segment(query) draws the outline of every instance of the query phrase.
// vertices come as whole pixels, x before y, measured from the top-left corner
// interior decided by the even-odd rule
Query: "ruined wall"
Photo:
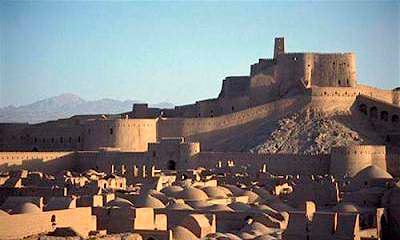
[[[41,171],[51,173],[56,173],[63,170],[70,169],[74,169],[77,163],[76,158],[73,152],[0,152],[0,170],[21,169],[27,169]]]
[[[115,173],[119,175],[127,178],[128,183],[131,183],[134,177],[141,176],[144,170],[147,174],[151,174],[151,169],[152,165],[151,160],[147,153],[148,152],[108,152],[88,151],[76,152],[77,164],[77,171],[83,172],[89,169],[94,169],[100,171],[106,172],[108,174]]]
[[[332,175],[336,177],[350,176],[351,177],[357,174],[361,170],[370,165],[375,165],[379,167],[384,170],[387,170],[386,163],[386,147],[377,145],[352,145],[352,146],[332,148],[331,157],[329,172]]]
[[[91,215],[91,207],[70,209],[26,214],[18,214],[6,216],[0,216],[0,239],[21,239],[28,236],[54,230],[51,219],[55,218],[55,227],[70,227],[83,236],[88,236],[89,232],[96,230],[96,217]]]
[[[192,167],[217,168],[220,166],[228,171],[231,169],[243,169],[243,167],[248,167],[248,173],[255,173],[261,171],[265,165],[267,171],[273,174],[280,175],[295,175],[299,174],[310,175],[312,174],[317,175],[323,175],[328,173],[330,163],[330,159],[329,155],[313,155],[281,154],[263,154],[241,153],[208,152],[201,152],[194,156],[192,163]],[[229,166],[229,162],[234,165],[233,166]]]
[[[103,120],[91,121],[86,124],[84,128],[84,136],[85,140],[84,145],[84,150],[96,150],[103,147],[117,148],[123,151],[135,151],[140,152],[147,151],[147,143],[156,141],[156,119],[119,119],[117,120]]]

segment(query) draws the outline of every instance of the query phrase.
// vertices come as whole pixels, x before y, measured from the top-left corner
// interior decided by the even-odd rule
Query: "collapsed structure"
[[[82,197],[90,202],[79,205],[82,216],[92,209],[91,214],[97,217],[96,228],[90,217],[83,225],[88,229],[78,230],[86,235],[92,231],[105,230],[109,233],[128,232],[133,229],[149,239],[173,239],[168,229],[175,227],[174,237],[182,233],[187,240],[188,228],[198,239],[218,231],[231,231],[224,224],[234,221],[234,216],[225,212],[243,212],[243,221],[252,207],[263,209],[265,204],[276,207],[272,214],[276,220],[266,226],[275,228],[276,238],[295,239],[316,235],[316,239],[326,239],[326,233],[319,236],[317,229],[322,225],[333,229],[336,235],[344,234],[359,236],[357,228],[360,222],[375,229],[374,238],[380,238],[383,204],[362,202],[357,196],[369,196],[364,188],[376,187],[376,182],[397,186],[393,177],[400,177],[400,88],[383,90],[357,83],[355,57],[354,53],[286,53],[283,38],[276,38],[273,59],[261,59],[250,67],[250,75],[227,77],[217,98],[205,100],[171,109],[148,108],[147,104],[134,104],[132,111],[115,115],[85,115],[30,125],[23,123],[0,123],[0,171],[11,171],[27,169],[56,175],[65,170],[82,173],[89,171],[104,172],[105,178],[93,177],[94,184],[90,180],[65,186],[65,177],[60,177],[62,184],[52,182],[50,186],[71,189],[60,192],[57,196],[63,199],[74,196],[72,202]],[[362,145],[337,144],[327,153],[306,154],[294,153],[264,153],[225,151],[232,142],[244,143],[243,139],[250,138],[265,123],[277,121],[291,113],[300,111],[307,115],[332,116],[346,120],[347,125],[374,139]],[[115,195],[99,194],[98,189],[126,190],[128,186],[136,186],[140,181],[149,182],[172,173],[176,174],[175,180],[151,185],[155,191],[170,188],[162,197],[159,193],[150,194],[145,184],[140,187],[140,196],[146,198],[151,204],[137,203],[134,196],[122,194],[118,200]],[[368,218],[357,215],[339,215],[331,207],[341,207],[344,202],[355,202],[370,208]],[[28,213],[36,212],[41,219],[52,215],[51,208],[44,210],[40,194],[29,192],[36,197],[35,202],[23,207]],[[330,188],[328,201],[316,193],[312,199],[299,197],[309,184],[318,190],[321,182]],[[7,173],[3,181],[15,188],[26,178],[14,173]],[[350,191],[346,181],[357,178],[361,173],[369,176]],[[392,208],[391,224],[399,222],[397,206],[386,199],[388,208]],[[129,219],[128,223],[112,225],[112,217],[119,218],[123,215]],[[222,184],[235,185],[244,184],[243,188],[225,191]],[[173,220],[178,213],[188,218],[181,224]],[[14,197],[22,193],[8,189],[6,197]],[[184,211],[164,210],[167,203]],[[233,203],[253,204],[250,208],[228,205]],[[43,190],[48,205],[53,194]],[[355,207],[350,211],[347,204],[343,212],[361,212]],[[50,222],[42,231],[54,230]],[[284,201],[272,203],[270,197],[271,191],[275,194],[274,201]],[[350,234],[346,228],[348,222],[353,227]],[[142,208],[158,208],[157,213]],[[286,180],[277,180],[276,176],[286,176]],[[373,195],[382,197],[383,189]],[[346,198],[337,194],[350,192]],[[9,206],[9,213],[18,212]],[[161,233],[145,234],[162,229]],[[313,210],[311,200],[318,204]],[[215,219],[214,211],[222,213]],[[222,174],[225,178],[217,178],[215,174]],[[217,182],[208,183],[207,177]],[[202,194],[196,186],[207,192]],[[112,210],[111,203],[119,208]],[[247,198],[240,198],[245,191]],[[289,206],[281,205],[288,200]],[[204,174],[204,169],[213,170]],[[7,223],[16,223],[17,218]],[[158,200],[148,199],[150,195]],[[191,227],[201,225],[197,230]],[[281,212],[289,212],[289,217]],[[74,181],[81,181],[78,176]]]

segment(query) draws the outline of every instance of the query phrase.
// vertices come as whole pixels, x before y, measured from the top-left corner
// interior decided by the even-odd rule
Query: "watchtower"
[[[278,55],[283,54],[285,53],[284,40],[284,38],[282,37],[277,37],[279,38],[275,38],[274,53],[274,59],[276,59]]]

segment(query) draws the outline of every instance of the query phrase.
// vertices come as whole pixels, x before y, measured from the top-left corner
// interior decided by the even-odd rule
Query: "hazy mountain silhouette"
[[[99,100],[89,101],[82,98],[77,95],[68,93],[35,102],[34,103],[17,107],[13,106],[8,106],[0,109],[0,122],[24,122],[35,123],[69,117],[74,115],[89,114],[112,114],[126,112],[131,110],[134,103],[144,102],[139,100],[127,100],[123,101],[105,98]],[[173,108],[173,104],[166,102],[155,104],[150,104],[151,107],[168,108]]]

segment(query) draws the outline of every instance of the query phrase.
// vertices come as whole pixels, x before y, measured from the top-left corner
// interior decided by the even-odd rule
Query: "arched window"
[[[374,105],[372,108],[371,106],[370,113],[370,117],[374,119],[377,119],[378,117],[378,111],[376,107]]]
[[[395,114],[393,115],[392,116],[391,120],[392,122],[393,123],[397,124],[399,121],[399,116]]]
[[[56,217],[57,216],[53,215],[51,217],[51,223],[53,227],[56,225]]]
[[[359,111],[364,114],[367,115],[367,106],[365,104],[361,104],[359,108]]]
[[[380,115],[380,119],[384,121],[388,121],[388,115],[389,115],[387,111],[382,111]]]
[[[111,136],[113,133],[113,128],[109,128],[111,129],[109,131]]]
[[[171,160],[170,160],[167,165],[168,170],[176,170],[176,165],[175,161]]]

